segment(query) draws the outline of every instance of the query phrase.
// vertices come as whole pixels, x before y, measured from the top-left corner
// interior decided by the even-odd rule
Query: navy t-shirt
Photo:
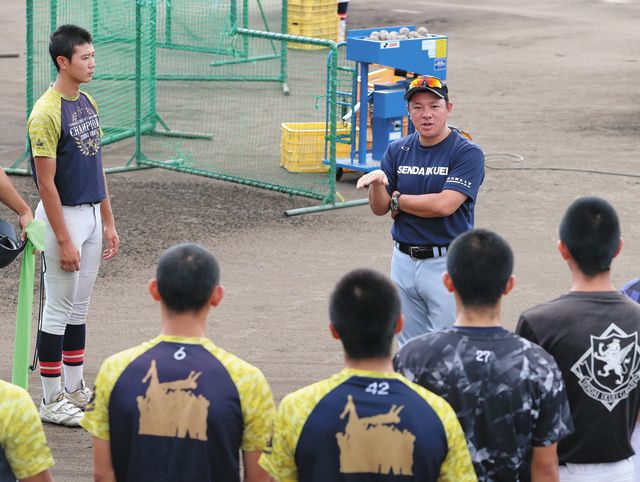
[[[469,482],[476,480],[462,430],[453,410],[443,399],[423,388],[411,383],[396,373],[385,373],[346,368],[339,373],[288,395],[281,402],[275,422],[272,443],[260,459],[260,463],[275,480],[307,482],[426,482],[444,481]]]
[[[35,182],[38,183],[34,157],[45,157],[56,159],[56,169],[54,181],[63,205],[75,205],[98,202],[105,198],[106,194],[101,153],[101,129],[96,105],[88,94],[80,92],[77,98],[67,98],[51,86],[34,106],[28,122],[32,169]]]
[[[117,480],[134,482],[163,481],[241,482],[239,451],[256,452],[264,450],[271,434],[274,411],[273,397],[263,374],[256,368],[214,345],[207,339],[161,335],[153,340],[108,358],[102,366],[96,380],[95,396],[88,405],[81,425],[98,438],[110,441],[112,463]]]
[[[460,192],[468,196],[465,201],[451,216],[435,218],[424,218],[401,211],[395,219],[392,229],[392,236],[395,241],[413,245],[448,245],[457,236],[474,227],[474,207],[479,188],[484,178],[484,156],[480,147],[471,142],[456,131],[452,131],[446,139],[434,146],[421,146],[417,132],[390,144],[381,163],[381,168],[385,173],[389,181],[388,190],[389,194],[396,190],[403,194],[417,195],[440,192],[447,189]]]

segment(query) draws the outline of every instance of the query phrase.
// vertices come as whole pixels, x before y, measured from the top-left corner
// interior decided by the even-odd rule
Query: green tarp
[[[43,222],[33,220],[26,229],[27,237],[27,244],[25,248],[21,268],[18,300],[15,343],[12,378],[12,383],[26,389],[28,388],[28,376],[32,318],[35,272],[35,250],[44,252],[44,246],[46,227]]]

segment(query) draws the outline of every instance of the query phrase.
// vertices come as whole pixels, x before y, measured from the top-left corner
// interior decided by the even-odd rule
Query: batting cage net
[[[336,48],[337,25],[336,0],[140,0],[27,0],[27,41],[26,92],[27,114],[57,74],[48,53],[49,36],[60,24],[74,23],[93,33],[97,68],[92,82],[81,87],[93,96],[98,104],[103,131],[104,161],[111,171],[142,167],[161,167],[334,202],[335,190],[335,169],[322,162],[336,155],[336,137],[338,157],[349,154],[348,107],[353,86],[354,66],[344,59],[344,47]],[[297,36],[287,35],[290,28]]]

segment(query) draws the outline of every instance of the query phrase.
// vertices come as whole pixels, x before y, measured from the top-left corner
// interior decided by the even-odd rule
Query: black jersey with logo
[[[610,463],[626,459],[634,454],[630,441],[640,405],[640,391],[637,386],[640,379],[640,306],[616,291],[603,292],[571,292],[556,299],[527,310],[521,315],[517,328],[518,333],[546,349],[556,360],[561,370],[565,381],[575,428],[574,433],[560,442],[558,450],[560,463]]]

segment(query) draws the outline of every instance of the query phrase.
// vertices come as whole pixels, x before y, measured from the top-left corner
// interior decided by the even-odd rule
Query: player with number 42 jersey
[[[366,480],[387,481],[467,481],[476,480],[471,467],[463,433],[452,409],[442,398],[410,382],[399,374],[376,372],[346,368],[334,376],[301,389],[285,397],[281,403],[276,418],[272,446],[261,459],[261,465],[280,481],[362,481]]]
[[[260,459],[260,465],[278,482],[437,482],[470,482],[476,479],[462,429],[451,406],[442,398],[415,384],[393,371],[391,351],[394,334],[401,330],[403,321],[397,289],[386,277],[374,271],[363,269],[346,274],[336,287],[330,301],[331,334],[343,343],[345,368],[329,378],[307,386],[285,397],[280,404],[276,417],[272,442]]]

